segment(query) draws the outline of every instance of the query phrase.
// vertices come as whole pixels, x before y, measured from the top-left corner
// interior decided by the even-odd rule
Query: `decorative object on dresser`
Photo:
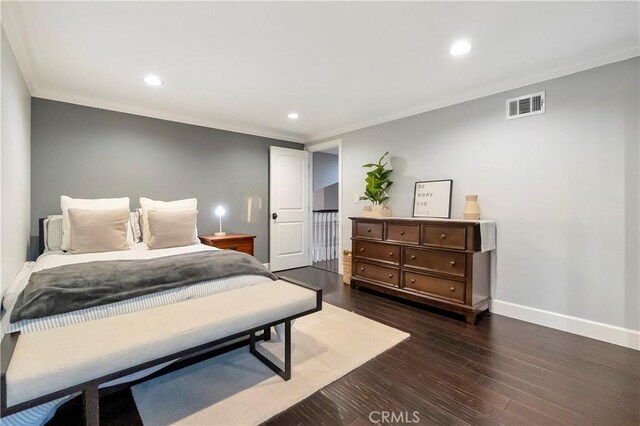
[[[463,212],[465,220],[479,220],[481,214],[479,205],[477,201],[479,195],[466,195],[466,201]]]
[[[211,246],[221,249],[232,250],[246,253],[254,256],[254,239],[257,238],[253,235],[232,233],[227,233],[221,236],[216,234],[212,235],[206,235],[198,237],[202,243]]]
[[[421,181],[415,183],[413,217],[443,218],[450,219],[451,211],[451,198],[453,181],[449,180]]]
[[[474,324],[478,314],[488,309],[490,298],[490,251],[495,250],[495,221],[479,221],[397,218],[376,218],[352,217],[352,285],[370,288],[381,292],[465,315],[468,324]]]
[[[389,154],[387,150],[377,163],[366,163],[362,168],[371,168],[372,170],[368,171],[365,179],[366,185],[364,195],[360,197],[360,200],[367,200],[372,202],[372,206],[365,206],[361,214],[366,217],[387,217],[391,216],[391,209],[384,204],[389,199],[387,191],[393,183],[389,178],[394,169],[386,169],[387,162],[383,163],[384,158]]]

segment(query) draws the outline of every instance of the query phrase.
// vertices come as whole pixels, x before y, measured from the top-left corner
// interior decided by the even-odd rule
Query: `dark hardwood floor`
[[[314,262],[312,266],[316,268],[322,269],[328,271],[336,273],[339,271],[339,259],[335,258],[337,259],[334,259],[323,261]]]
[[[314,268],[301,268],[279,274],[323,287],[324,301],[411,333],[410,338],[268,421],[267,425],[370,425],[369,415],[374,411],[373,420],[381,420],[382,412],[393,412],[396,420],[416,420],[412,413],[417,412],[420,424],[521,425],[531,424],[544,425],[566,424],[583,425],[640,425],[640,352],[492,314],[484,314],[475,326],[467,325],[462,318],[341,284],[340,275]],[[106,425],[141,425],[130,391],[123,390],[101,399],[101,422]],[[80,400],[76,398],[60,408],[50,425],[78,424],[81,420]]]

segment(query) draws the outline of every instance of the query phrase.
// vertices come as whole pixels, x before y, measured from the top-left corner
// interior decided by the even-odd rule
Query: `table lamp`
[[[222,217],[225,213],[225,210],[223,206],[219,205],[215,210],[215,214],[219,217],[219,227],[220,227],[219,231],[214,234],[216,236],[222,236],[226,235],[226,233],[222,231]]]

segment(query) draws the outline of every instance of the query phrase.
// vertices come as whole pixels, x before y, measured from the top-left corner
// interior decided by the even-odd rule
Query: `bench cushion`
[[[7,405],[11,406],[26,401],[162,357],[310,310],[316,307],[316,292],[279,280],[249,287],[126,314],[23,335],[19,337],[6,377],[7,383]]]

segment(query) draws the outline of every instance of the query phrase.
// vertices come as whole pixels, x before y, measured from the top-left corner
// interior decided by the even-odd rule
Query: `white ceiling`
[[[639,55],[639,2],[541,2],[311,3],[50,2],[3,3],[3,24],[34,96],[301,142],[315,140],[626,58]],[[468,38],[474,49],[464,57],[451,57],[446,51],[457,38]],[[155,73],[166,82],[161,88],[149,88],[140,81],[145,73]],[[296,122],[286,117],[291,110],[301,114]]]

